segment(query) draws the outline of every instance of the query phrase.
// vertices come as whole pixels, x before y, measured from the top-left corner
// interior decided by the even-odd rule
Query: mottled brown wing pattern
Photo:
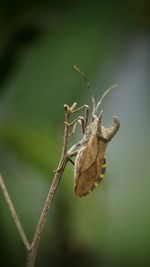
[[[85,196],[94,190],[101,181],[104,176],[106,168],[106,162],[105,157],[99,154],[98,154],[95,160],[90,167],[83,172],[81,173],[78,172],[77,174],[75,186],[75,192],[76,196],[81,197]]]
[[[94,162],[96,159],[99,152],[99,146],[97,138],[95,134],[91,134],[90,139],[89,137],[88,143],[84,146],[82,147],[77,156],[75,162],[75,169],[79,169],[81,173],[88,169]]]

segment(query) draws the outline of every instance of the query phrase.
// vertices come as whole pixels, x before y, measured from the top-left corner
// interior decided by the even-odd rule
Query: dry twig
[[[71,153],[68,154],[67,152],[68,146],[69,128],[70,116],[72,112],[71,113],[71,108],[68,106],[66,105],[64,106],[65,110],[65,122],[64,138],[62,154],[61,159],[59,163],[49,191],[47,197],[37,226],[34,237],[29,250],[28,251],[27,263],[27,267],[33,267],[35,263],[35,260],[38,246],[40,239],[40,237],[46,221],[49,209],[51,208],[54,197],[60,181],[62,175],[69,158],[71,155]]]
[[[70,108],[68,105],[64,105],[65,113],[65,122],[64,137],[63,148],[61,158],[56,171],[49,191],[42,211],[42,212],[32,241],[30,245],[29,242],[25,234],[20,222],[7,190],[1,175],[0,178],[0,186],[1,188],[13,218],[21,238],[26,248],[27,252],[27,262],[26,267],[34,267],[36,258],[37,250],[41,235],[48,215],[48,212],[52,205],[54,198],[56,192],[61,178],[65,168],[68,161],[72,156],[76,155],[75,149],[80,145],[79,143],[75,145],[70,149],[68,151],[68,139],[70,135],[70,129],[72,126],[70,123],[70,116],[73,112],[74,114],[74,109],[76,105],[76,103],[74,103]]]
[[[22,226],[19,219],[17,214],[10,197],[8,193],[7,189],[3,180],[2,176],[0,174],[0,186],[4,195],[6,201],[10,210],[10,211],[15,223],[21,238],[27,250],[30,248],[30,245],[25,234]]]

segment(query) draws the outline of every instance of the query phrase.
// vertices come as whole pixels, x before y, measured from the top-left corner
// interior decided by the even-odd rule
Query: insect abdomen
[[[101,181],[104,176],[106,168],[106,160],[103,156],[100,161],[98,156],[97,158],[93,163],[88,169],[81,173],[78,172],[78,170],[77,170],[77,174],[75,188],[75,192],[76,196],[82,197],[85,196],[94,190]]]
[[[100,174],[100,178],[103,178],[105,174],[106,168],[106,160],[104,156],[102,166]]]

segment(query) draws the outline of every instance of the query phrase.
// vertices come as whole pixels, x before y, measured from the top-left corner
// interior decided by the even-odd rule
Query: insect
[[[102,124],[102,120],[103,112],[101,111],[99,115],[97,115],[99,107],[100,107],[101,103],[105,96],[109,93],[112,88],[118,87],[115,85],[108,89],[102,96],[98,103],[96,104],[90,85],[85,75],[78,67],[74,66],[74,67],[82,76],[86,82],[91,95],[93,107],[92,116],[91,122],[87,126],[88,119],[89,109],[86,105],[76,110],[78,110],[84,107],[86,110],[85,117],[78,117],[72,124],[72,125],[76,122],[81,121],[83,130],[83,138],[79,143],[79,147],[75,153],[76,156],[74,166],[74,184],[75,182],[74,188],[76,196],[81,197],[85,196],[95,189],[102,180],[104,176],[106,168],[105,150],[108,144],[111,140],[116,134],[120,126],[119,118],[115,117],[114,116],[112,125],[108,128],[105,128]]]

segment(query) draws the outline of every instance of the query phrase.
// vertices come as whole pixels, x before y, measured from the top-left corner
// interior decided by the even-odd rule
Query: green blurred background
[[[76,198],[73,191],[73,167],[69,163],[63,176],[51,211],[43,233],[38,251],[36,266],[70,266],[77,267],[92,266],[96,267],[129,266],[149,266],[150,258],[150,160],[149,123],[150,109],[149,105],[150,93],[149,87],[150,83],[149,69],[150,65],[150,9],[147,1],[69,1],[48,1],[44,0],[16,1],[5,0],[0,2],[0,170],[29,240],[31,240],[38,220],[51,182],[60,157],[63,139],[64,120],[63,105],[77,102],[79,106],[86,104],[92,105],[89,94],[84,83],[79,75],[73,70],[72,65],[76,64],[86,73],[90,81],[97,100],[108,87],[114,84],[119,84],[119,89],[115,90],[104,101],[102,107],[104,111],[104,126],[110,126],[113,115],[118,115],[121,121],[121,127],[117,135],[110,144],[106,152],[107,168],[105,179],[93,193],[82,199]],[[25,266],[26,258],[26,253],[8,209],[3,196],[0,191],[0,266]],[[70,140],[71,145],[82,137],[80,126],[76,133]]]

